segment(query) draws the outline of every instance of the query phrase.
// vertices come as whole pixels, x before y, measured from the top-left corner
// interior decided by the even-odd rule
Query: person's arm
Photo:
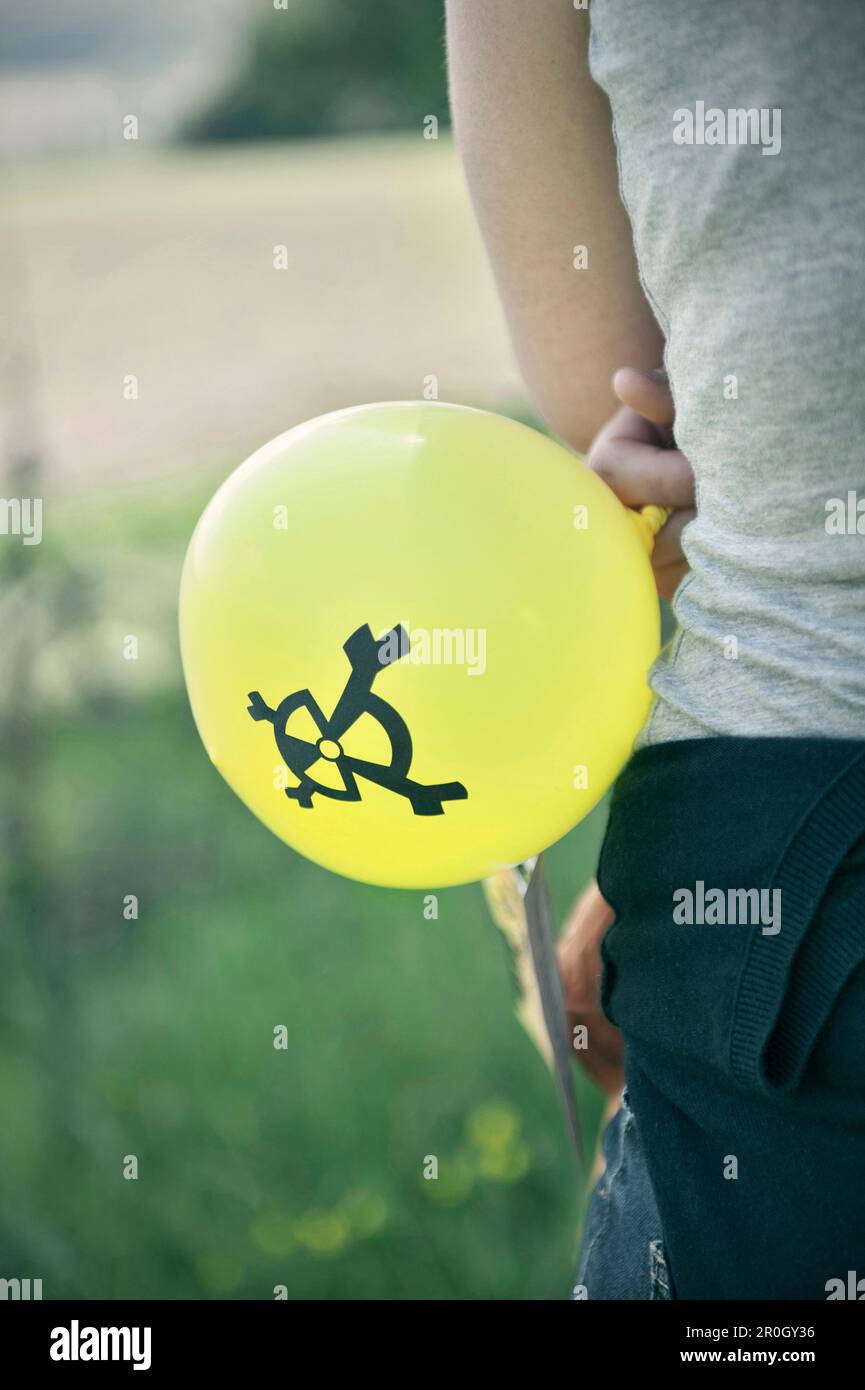
[[[591,80],[587,60],[588,16],[562,0],[446,0],[451,101],[457,137],[475,210],[492,264],[520,365],[535,406],[554,432],[582,453],[616,407],[611,377],[624,362],[648,370],[662,361],[663,339],[639,282],[630,226],[620,200],[610,112],[605,95]],[[574,247],[587,246],[587,269],[574,269]]]

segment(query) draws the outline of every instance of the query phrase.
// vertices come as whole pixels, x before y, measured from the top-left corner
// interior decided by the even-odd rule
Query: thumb
[[[620,401],[654,424],[661,426],[671,426],[675,418],[675,406],[666,373],[661,369],[648,371],[630,367],[623,367],[616,372],[613,378],[613,388]]]

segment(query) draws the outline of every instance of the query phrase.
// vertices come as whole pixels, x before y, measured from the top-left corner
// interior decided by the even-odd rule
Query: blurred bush
[[[269,9],[255,24],[248,49],[222,91],[182,132],[186,139],[206,141],[274,138],[420,127],[425,115],[435,114],[443,124],[447,119],[448,106],[444,54],[443,0],[378,0],[371,6],[359,6],[355,0],[284,0],[284,9]]]

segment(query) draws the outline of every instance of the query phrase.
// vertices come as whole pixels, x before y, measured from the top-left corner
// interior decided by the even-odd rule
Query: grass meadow
[[[553,1081],[513,1018],[509,960],[476,886],[440,893],[438,921],[425,921],[421,894],[377,890],[343,881],[300,859],[254,821],[207,762],[185,701],[176,635],[176,592],[184,550],[196,518],[218,481],[266,438],[312,414],[358,401],[417,396],[434,374],[442,397],[526,413],[452,147],[406,138],[178,153],[150,151],[16,167],[3,228],[14,347],[7,365],[6,490],[45,497],[45,538],[40,546],[3,545],[0,568],[3,641],[2,926],[0,950],[0,1277],[42,1278],[45,1298],[270,1298],[281,1284],[291,1298],[542,1298],[568,1295],[580,1207]],[[549,853],[550,877],[559,914],[592,873],[603,826],[602,810]],[[582,1086],[589,1126],[598,1120],[598,1095]],[[125,635],[139,637],[139,660],[122,659]],[[288,270],[273,269],[274,245],[289,247]],[[439,1159],[438,1181],[421,1176],[427,1155]]]

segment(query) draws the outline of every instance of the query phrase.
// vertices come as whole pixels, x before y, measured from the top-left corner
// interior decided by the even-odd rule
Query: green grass
[[[156,508],[116,500],[89,522],[70,508],[55,534],[54,566],[73,610],[56,640],[86,674],[72,689],[56,671],[34,717],[40,731],[38,782],[19,789],[38,849],[0,952],[3,1010],[0,1020],[0,1176],[0,1275],[43,1278],[45,1298],[271,1298],[278,1284],[293,1298],[535,1298],[567,1296],[579,1205],[553,1081],[514,1019],[505,944],[487,919],[479,887],[443,891],[436,922],[424,919],[422,894],[376,890],[338,879],[295,856],[252,818],[208,764],[183,697],[174,629],[174,598],[183,546],[203,496],[165,498]],[[548,855],[558,912],[592,873],[604,817],[600,811]],[[134,674],[117,659],[110,613],[122,611],[119,630],[148,632],[151,646]],[[139,898],[138,921],[123,920],[122,903],[128,893]],[[587,1085],[582,1091],[592,1123],[598,1118],[598,1097]],[[138,1157],[138,1180],[122,1177],[126,1155]],[[421,1177],[428,1156],[438,1158],[438,1181]],[[272,1046],[277,1026],[287,1028],[287,1049]]]

